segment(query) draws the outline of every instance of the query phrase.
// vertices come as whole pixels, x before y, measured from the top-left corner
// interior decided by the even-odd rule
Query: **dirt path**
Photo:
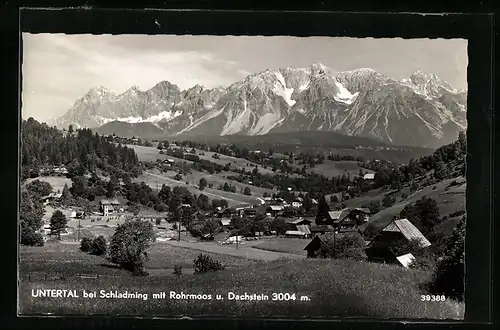
[[[208,242],[201,242],[191,243],[183,241],[175,241],[167,241],[166,244],[170,244],[174,246],[183,247],[201,251],[247,258],[248,259],[268,261],[272,261],[280,258],[297,259],[301,259],[305,257],[300,255],[287,253],[275,252],[252,248],[252,244],[247,243],[239,245],[239,249],[235,244],[227,245],[219,245],[218,243]]]

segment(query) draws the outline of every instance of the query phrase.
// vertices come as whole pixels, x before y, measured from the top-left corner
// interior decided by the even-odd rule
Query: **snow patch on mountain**
[[[287,88],[286,85],[285,80],[281,73],[275,73],[277,79],[279,83],[274,84],[273,92],[278,95],[282,97],[289,106],[293,106],[296,102],[296,101],[291,99],[291,95],[293,94],[294,89],[292,88]]]
[[[306,80],[308,81],[303,82],[301,86],[300,87],[299,85],[298,92],[302,92],[310,87],[310,80]]]
[[[118,121],[133,124],[145,122],[149,122],[156,123],[160,121],[167,121],[171,120],[176,117],[180,116],[183,112],[178,111],[174,113],[169,111],[163,111],[158,114],[145,118],[134,116],[125,117],[111,118],[106,118],[98,115],[94,115],[93,118],[99,123],[103,125],[110,122],[114,121]]]
[[[359,92],[352,94],[343,86],[340,82],[336,81],[335,84],[340,92],[338,94],[333,97],[336,101],[344,103],[349,105],[353,103],[356,99],[359,94]]]

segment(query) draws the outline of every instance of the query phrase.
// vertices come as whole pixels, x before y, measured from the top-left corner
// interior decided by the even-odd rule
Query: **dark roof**
[[[324,242],[328,242],[344,237],[356,237],[360,240],[360,245],[365,245],[365,241],[364,240],[358,232],[354,231],[353,232],[337,233],[338,234],[330,233],[326,233],[321,235],[315,236],[312,240],[304,249],[304,250],[308,250],[310,248],[314,248],[314,244],[318,249],[320,245],[320,244]]]
[[[407,219],[399,219],[392,222],[381,231],[399,232],[408,240],[417,239],[421,241],[422,247],[426,247],[432,245],[423,234]]]

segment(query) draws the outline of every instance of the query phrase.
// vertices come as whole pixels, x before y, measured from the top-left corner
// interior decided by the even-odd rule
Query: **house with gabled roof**
[[[267,213],[271,214],[271,216],[276,216],[282,212],[283,212],[284,208],[284,206],[282,205],[270,205],[266,210]]]
[[[101,213],[102,211],[103,216],[107,216],[110,214],[112,214],[118,211],[118,206],[119,208],[120,204],[116,199],[111,200],[103,199],[99,201],[100,209]]]
[[[373,261],[380,261],[388,263],[395,263],[400,262],[398,258],[403,255],[395,255],[393,247],[397,244],[418,240],[420,243],[420,249],[428,248],[431,244],[427,238],[407,219],[397,219],[394,220],[380,231],[378,235],[371,241],[366,250],[368,258]]]

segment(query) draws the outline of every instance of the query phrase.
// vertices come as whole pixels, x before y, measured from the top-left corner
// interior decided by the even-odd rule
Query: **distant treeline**
[[[139,160],[134,150],[121,145],[112,143],[97,134],[93,134],[90,129],[79,129],[75,131],[71,127],[65,132],[38,122],[32,118],[23,121],[21,125],[22,142],[21,149],[22,179],[30,177],[37,177],[44,166],[68,166],[68,176],[82,175],[87,172],[91,173],[98,169],[121,176],[126,172],[135,177],[141,173]]]

